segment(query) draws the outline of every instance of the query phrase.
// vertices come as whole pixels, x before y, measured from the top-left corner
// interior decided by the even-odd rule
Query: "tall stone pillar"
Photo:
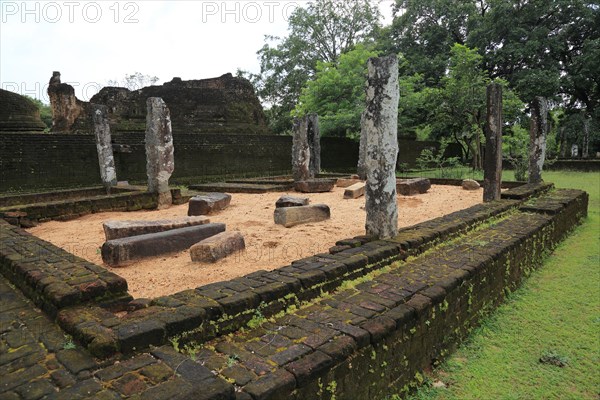
[[[148,191],[154,193],[158,193],[158,207],[161,208],[169,207],[172,203],[172,198],[169,186],[169,179],[174,170],[174,151],[170,112],[162,98],[156,97],[151,97],[147,99],[147,110],[145,143],[147,163]]]
[[[366,93],[366,109],[362,116],[361,137],[364,136],[364,163],[367,181],[365,193],[366,199],[366,233],[380,238],[387,238],[395,236],[398,230],[398,216],[395,169],[398,152],[397,130],[399,93],[398,78],[398,63],[396,55],[373,58],[368,60],[368,83]]]
[[[487,115],[485,127],[486,146],[485,147],[483,198],[484,202],[488,202],[500,199],[501,189],[502,167],[502,128],[503,124],[502,105],[502,86],[496,83],[493,83],[487,86]]]
[[[537,183],[542,182],[542,172],[546,151],[546,138],[548,126],[547,116],[548,110],[547,100],[542,97],[535,97],[531,107],[530,143],[529,150],[529,183]]]
[[[96,142],[101,177],[103,184],[108,192],[110,192],[110,187],[117,185],[117,178],[111,139],[111,134],[108,119],[108,110],[107,106],[95,104],[92,104],[92,117]]]
[[[309,168],[310,174],[312,178],[316,177],[321,171],[321,153],[320,138],[319,117],[315,112],[311,114],[307,115],[307,136],[310,152],[310,157]]]
[[[357,169],[357,174],[360,180],[367,180],[366,159],[367,135],[365,128],[364,130],[365,123],[364,119],[366,115],[363,113],[361,117],[361,132],[359,142],[359,157]]]
[[[320,171],[320,165],[321,161],[320,154],[320,133],[317,114],[311,114],[295,119],[293,128],[294,130],[292,152],[292,170],[294,181],[305,181],[314,178]]]

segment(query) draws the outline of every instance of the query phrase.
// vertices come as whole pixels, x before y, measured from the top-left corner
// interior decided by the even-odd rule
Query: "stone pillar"
[[[111,134],[108,119],[108,107],[103,105],[92,104],[92,118],[94,126],[94,130],[98,155],[101,179],[108,193],[110,192],[110,187],[117,185],[117,179],[113,152],[111,140]]]
[[[488,202],[500,199],[501,190],[502,166],[502,129],[503,125],[502,104],[502,86],[496,83],[493,83],[487,86],[487,117],[485,127],[486,146],[485,149],[483,195],[484,202]]]
[[[529,151],[529,183],[537,183],[542,182],[542,172],[546,151],[546,139],[548,122],[547,119],[548,107],[546,98],[540,97],[536,97],[532,103],[531,108],[530,142]]]
[[[367,180],[366,161],[367,134],[365,127],[365,123],[364,119],[366,114],[361,115],[361,131],[359,143],[359,157],[357,169],[357,174],[360,180]]]
[[[579,149],[577,144],[573,144],[571,147],[571,158],[575,158],[579,157]]]
[[[398,227],[398,216],[395,169],[398,152],[397,130],[399,93],[398,78],[398,62],[396,54],[384,57],[372,58],[368,61],[368,83],[366,91],[366,108],[362,116],[361,137],[364,136],[364,163],[367,181],[365,193],[366,201],[366,233],[380,238],[388,238],[397,235]]]
[[[303,118],[296,118],[293,123],[293,134],[292,157],[292,173],[294,181],[304,181],[310,179],[310,149],[308,144],[307,131],[307,120],[304,116]]]
[[[307,138],[309,147],[310,155],[309,170],[311,178],[316,177],[321,171],[321,154],[320,139],[319,118],[317,114],[313,113],[306,116],[307,122]]]
[[[174,170],[174,151],[170,112],[162,98],[156,97],[151,97],[147,99],[147,110],[145,143],[147,163],[148,191],[154,193],[158,193],[159,202],[158,207],[163,208],[170,206],[172,203],[172,198],[169,186],[169,179]]]

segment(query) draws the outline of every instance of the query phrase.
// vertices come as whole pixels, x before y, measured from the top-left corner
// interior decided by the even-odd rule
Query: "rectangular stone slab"
[[[305,206],[293,207],[277,208],[274,213],[274,220],[276,224],[282,225],[288,228],[296,225],[314,222],[319,222],[330,218],[330,209],[325,203]]]
[[[362,182],[360,182],[346,188],[344,194],[344,199],[355,199],[360,197],[364,195],[365,193],[365,188],[366,184]]]
[[[231,201],[232,196],[230,194],[222,193],[218,193],[209,193],[192,197],[189,201],[188,208],[188,216],[207,215],[224,209],[228,207]]]
[[[101,252],[102,258],[105,263],[111,266],[124,266],[131,263],[136,260],[185,250],[202,240],[225,231],[226,227],[223,223],[210,223],[202,225],[176,229],[167,231],[111,240],[104,243]]]
[[[105,221],[103,224],[106,240],[110,240],[152,233],[160,232],[192,226],[208,224],[211,221],[206,216],[193,216],[167,220],[169,219],[152,221],[134,220],[127,220],[121,221],[113,220]]]
[[[215,262],[245,248],[245,242],[241,232],[223,232],[201,241],[190,248],[190,253],[192,261],[197,262]]]
[[[398,194],[409,196],[413,195],[426,193],[430,189],[431,185],[430,180],[426,178],[415,178],[413,179],[398,179],[396,185]]]
[[[358,183],[363,182],[359,179],[349,178],[339,178],[336,183],[336,185],[337,187],[346,188],[355,184]]]
[[[304,181],[299,181],[294,183],[294,189],[299,192],[308,193],[319,193],[328,192],[332,190],[335,185],[336,181],[335,179],[329,179],[323,178],[321,179],[312,179]]]
[[[277,200],[276,204],[276,208],[287,207],[304,206],[309,204],[309,198],[305,197],[296,197],[287,195],[283,195]]]

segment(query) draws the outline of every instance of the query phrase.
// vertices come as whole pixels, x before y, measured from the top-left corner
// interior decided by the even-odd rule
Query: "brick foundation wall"
[[[128,301],[122,281],[112,275],[102,274],[102,268],[63,258],[67,253],[20,230],[0,224],[0,271],[41,304],[52,303],[59,325],[96,356],[116,360],[149,351],[158,359],[179,346],[201,344],[191,359],[198,374],[215,377],[220,381],[218,394],[205,395],[206,399],[330,399],[334,392],[337,399],[375,399],[407,389],[418,379],[418,373],[452,349],[489,312],[539,264],[548,250],[553,248],[587,213],[588,194],[577,190],[551,190],[550,184],[520,186],[506,191],[503,200],[479,205],[401,230],[397,236],[388,240],[359,237],[340,241],[329,252],[304,259],[273,271],[259,271],[246,276],[146,301]],[[124,298],[120,308],[107,308],[101,297],[111,294]],[[72,272],[70,278],[60,277],[55,283],[56,263]],[[27,245],[44,249],[43,257],[29,259]],[[193,374],[185,377],[191,381],[200,377]],[[118,317],[112,311],[128,311]],[[38,290],[47,284],[50,289]]]

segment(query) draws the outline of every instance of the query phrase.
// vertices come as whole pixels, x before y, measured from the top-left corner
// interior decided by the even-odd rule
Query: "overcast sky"
[[[216,77],[229,72],[234,74],[238,68],[258,73],[259,66],[256,52],[264,45],[264,35],[286,36],[287,18],[295,8],[307,3],[301,0],[193,1],[152,0],[138,1],[21,1],[0,0],[0,80],[2,88],[48,101],[46,88],[53,71],[60,71],[62,80],[74,86],[79,99],[87,100],[110,80],[121,80],[127,74],[136,72],[159,77],[159,83],[170,81],[175,76],[185,80]],[[392,0],[383,0],[380,5],[386,24],[390,21]]]

